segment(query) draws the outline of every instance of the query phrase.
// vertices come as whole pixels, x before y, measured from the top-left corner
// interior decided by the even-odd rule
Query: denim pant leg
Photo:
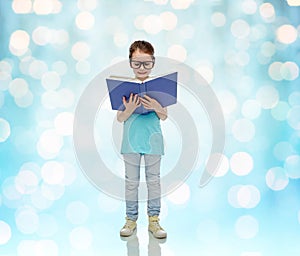
[[[160,212],[161,204],[161,195],[160,174],[160,169],[161,155],[154,155],[146,154],[144,155],[145,163],[145,169],[146,179],[148,191],[148,199],[147,210],[148,216],[159,216]]]
[[[138,190],[140,178],[140,166],[141,156],[142,155],[133,153],[131,154],[123,154],[123,157],[125,165],[125,188],[126,210],[126,214],[127,218],[128,218],[135,221],[138,217]]]

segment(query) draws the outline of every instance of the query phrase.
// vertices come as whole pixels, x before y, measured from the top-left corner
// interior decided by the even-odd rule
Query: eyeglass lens
[[[141,66],[142,64],[145,69],[149,69],[153,68],[154,64],[154,62],[152,61],[147,61],[143,62],[139,61],[135,61],[131,60],[130,63],[132,68],[137,69],[139,69]]]

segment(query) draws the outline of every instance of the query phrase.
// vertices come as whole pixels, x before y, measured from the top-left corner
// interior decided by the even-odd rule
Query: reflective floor
[[[119,238],[126,243],[127,253],[128,256],[136,256],[143,255],[146,253],[145,249],[146,249],[144,244],[140,249],[140,237],[143,243],[144,243],[146,239],[144,238],[147,237],[147,234],[142,234],[146,232],[143,232],[135,231],[133,235],[131,237],[125,238]],[[161,244],[165,243],[167,239],[168,238],[162,239],[158,239],[154,238],[152,234],[148,231],[148,240],[147,251],[148,255],[155,255],[159,256],[162,255],[162,251]]]

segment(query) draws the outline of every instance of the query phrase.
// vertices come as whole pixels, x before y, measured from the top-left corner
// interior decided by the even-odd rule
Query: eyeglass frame
[[[129,59],[130,65],[130,67],[134,69],[139,69],[143,64],[144,69],[149,70],[151,70],[154,66],[155,62],[155,58],[156,57],[152,56],[152,61],[142,61],[144,62],[140,61],[134,60],[131,58]],[[145,67],[145,63],[146,63],[149,62],[153,63],[153,66],[151,68],[147,68]],[[132,62],[137,62],[139,63],[139,67],[138,68],[134,68],[132,65]]]

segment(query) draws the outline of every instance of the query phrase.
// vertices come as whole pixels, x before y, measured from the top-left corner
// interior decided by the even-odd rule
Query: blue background
[[[0,255],[165,255],[224,255],[239,256],[300,255],[300,197],[299,193],[300,163],[300,96],[299,79],[300,7],[291,5],[292,1],[216,0],[152,0],[112,1],[80,0],[76,1],[58,0],[0,0],[0,251]],[[226,126],[226,142],[220,169],[215,178],[203,189],[198,186],[204,163],[204,157],[183,185],[173,193],[163,198],[161,223],[168,233],[168,240],[160,244],[147,233],[146,204],[141,202],[137,236],[123,242],[118,235],[124,221],[125,204],[104,194],[91,185],[81,171],[75,157],[72,141],[72,121],[77,102],[84,89],[93,78],[104,69],[117,62],[127,58],[129,45],[136,39],[146,39],[154,45],[157,56],[163,56],[182,61],[197,71],[205,78],[216,94],[223,108]],[[100,142],[99,149],[108,165],[112,165],[115,158],[103,145],[107,142],[100,133],[95,136]],[[100,123],[110,123],[115,113],[104,105]],[[179,152],[167,149],[163,168],[167,169],[167,163],[177,159]],[[162,124],[165,131],[169,128],[176,134],[176,126],[169,120]],[[203,152],[209,152],[209,139],[202,135],[204,141]],[[116,166],[122,176],[122,162],[120,158]],[[167,146],[173,137],[166,135]],[[196,125],[201,126],[197,118],[194,113]],[[112,128],[104,125],[104,131]]]

